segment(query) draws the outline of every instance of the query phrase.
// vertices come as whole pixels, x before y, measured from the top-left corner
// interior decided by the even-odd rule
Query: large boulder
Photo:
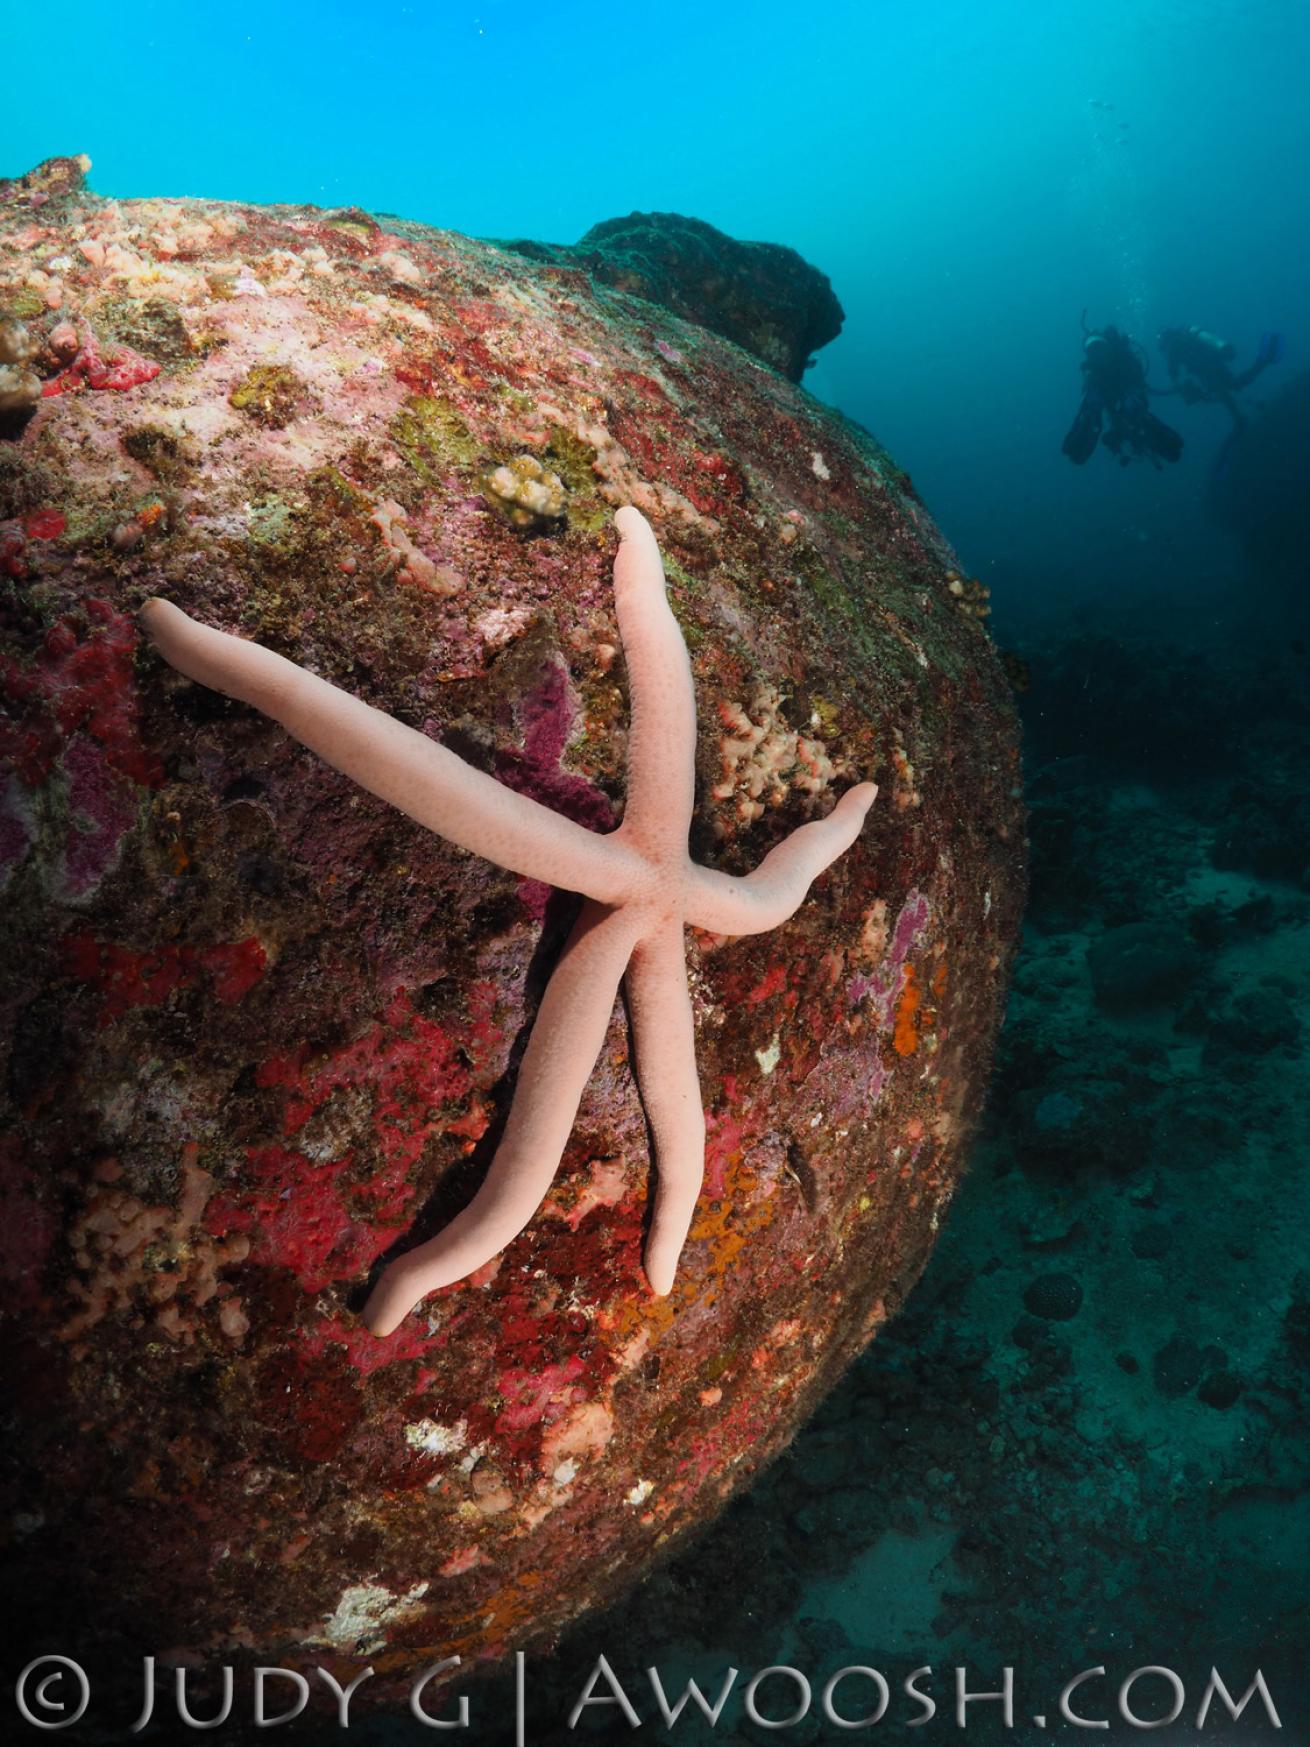
[[[1147,1009],[1177,1001],[1201,976],[1205,962],[1203,951],[1185,929],[1169,922],[1137,921],[1112,927],[1096,935],[1088,948],[1088,963],[1096,998],[1102,1006],[1112,1010]]]
[[[798,383],[814,353],[839,335],[845,315],[827,276],[785,244],[739,241],[704,221],[675,213],[634,213],[593,225],[575,245],[555,245],[521,240],[508,245],[529,258],[582,269],[593,282],[640,296],[731,340]]]
[[[567,1621],[628,1585],[777,1453],[835,1378],[911,1290],[957,1182],[982,1100],[1020,913],[1023,847],[1015,723],[1001,667],[944,540],[877,443],[732,345],[651,305],[486,243],[357,210],[94,196],[76,159],[0,184],[0,300],[15,387],[0,447],[0,678],[3,682],[0,1202],[14,1493],[4,1517],[30,1642],[110,1652],[116,1634],[179,1658],[377,1667],[362,1696],[390,1696],[437,1652],[475,1660],[549,1641]],[[696,857],[737,873],[862,776],[882,786],[861,838],[781,930],[740,941],[688,935],[709,1157],[704,1191],[672,1296],[652,1299],[640,1272],[650,1150],[619,1006],[554,1189],[522,1235],[480,1276],[439,1293],[385,1341],[356,1314],[376,1260],[467,1202],[494,1147],[525,1037],[576,902],[471,858],[369,797],[255,712],[180,678],[141,640],[134,609],[152,593],[276,649],[448,744],[476,766],[601,832],[622,816],[627,694],[611,589],[613,507],[630,501],[653,520],[694,665],[700,720]]]

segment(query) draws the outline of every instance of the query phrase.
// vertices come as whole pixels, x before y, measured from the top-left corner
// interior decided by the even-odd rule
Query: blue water
[[[1265,328],[1285,330],[1295,368],[1310,295],[1310,106],[1302,100],[1310,49],[1310,9],[1291,0],[966,0],[671,3],[648,9],[570,0],[550,7],[506,0],[409,5],[307,3],[138,11],[83,2],[61,9],[56,33],[41,8],[18,10],[6,26],[10,84],[0,136],[0,169],[11,174],[55,153],[89,152],[96,192],[362,205],[482,236],[574,241],[597,220],[638,208],[692,213],[739,237],[786,241],[829,274],[847,310],[846,330],[807,379],[810,388],[871,428],[909,470],[970,569],[995,588],[998,624],[1053,597],[1206,602],[1240,571],[1240,556],[1200,513],[1201,488],[1226,427],[1213,406],[1179,415],[1188,450],[1175,470],[1117,469],[1104,453],[1077,471],[1058,452],[1078,394],[1079,316],[1118,323],[1150,345],[1162,325],[1197,323],[1232,339],[1245,359]]]

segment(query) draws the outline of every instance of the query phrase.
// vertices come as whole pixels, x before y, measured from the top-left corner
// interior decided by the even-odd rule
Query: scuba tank
[[[1204,349],[1214,355],[1227,361],[1235,357],[1236,349],[1232,342],[1227,342],[1207,330],[1191,325],[1186,331],[1186,336],[1196,347]]]

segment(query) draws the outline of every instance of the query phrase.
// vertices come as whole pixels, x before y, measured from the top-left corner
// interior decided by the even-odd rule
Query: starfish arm
[[[623,832],[647,849],[685,849],[695,799],[696,702],[690,662],[681,631],[669,605],[660,553],[653,531],[635,506],[624,506],[614,517],[621,541],[614,568],[615,601],[630,687],[627,796]]]
[[[692,864],[687,871],[686,921],[713,933],[737,936],[764,932],[782,924],[798,909],[815,877],[840,857],[856,839],[878,789],[873,783],[862,783],[847,791],[827,817],[801,826],[770,852],[751,874],[738,878]]]
[[[545,991],[523,1059],[505,1132],[482,1185],[468,1206],[437,1235],[394,1261],[383,1273],[363,1309],[363,1320],[375,1335],[387,1336],[428,1293],[465,1277],[497,1255],[531,1219],[549,1187],[570,1134],[580,1100],[604,1041],[624,968],[635,944],[636,932],[630,914],[586,903]]]
[[[653,1292],[662,1297],[670,1291],[704,1177],[705,1127],[694,1045],[694,1025],[686,974],[683,929],[679,919],[642,940],[635,949],[625,979],[634,1036],[636,1075],[653,1139],[656,1170],[653,1216],[645,1253],[645,1271]]]
[[[584,894],[603,903],[618,903],[627,895],[640,870],[636,856],[617,840],[595,834],[477,770],[435,741],[257,643],[200,624],[170,602],[155,597],[140,609],[144,627],[163,657],[186,676],[258,708],[345,775],[449,841],[518,874]]]

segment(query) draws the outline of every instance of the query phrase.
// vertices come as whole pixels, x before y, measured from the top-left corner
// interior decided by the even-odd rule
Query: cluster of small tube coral
[[[103,350],[88,322],[59,321],[48,333],[11,315],[0,316],[0,414],[28,414],[44,397],[87,389],[127,390],[155,379],[161,366],[122,344],[110,343]]]
[[[42,396],[42,381],[31,366],[38,349],[38,342],[21,322],[9,318],[0,320],[0,412],[20,412],[34,406]]]
[[[525,453],[489,471],[484,478],[484,494],[488,502],[515,527],[528,531],[562,519],[565,514],[565,487],[557,474],[545,468],[535,456]]]
[[[949,573],[947,579],[948,588],[957,609],[964,617],[980,619],[990,615],[990,590],[976,578],[961,578],[958,574]]]
[[[750,823],[763,815],[767,805],[780,806],[792,790],[815,796],[823,793],[834,778],[844,771],[844,761],[832,761],[822,740],[790,728],[783,713],[783,697],[776,687],[763,685],[746,708],[732,700],[721,700],[717,709],[724,732],[719,743],[723,777],[710,791],[716,800],[736,799],[737,818]]]

